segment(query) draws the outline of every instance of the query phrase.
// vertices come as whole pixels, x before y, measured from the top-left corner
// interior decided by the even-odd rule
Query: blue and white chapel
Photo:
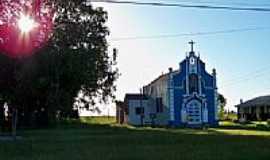
[[[218,103],[217,98],[218,94],[217,90],[216,71],[214,68],[211,74],[206,71],[205,64],[195,52],[193,48],[194,42],[192,41],[188,43],[191,45],[191,50],[183,61],[179,63],[179,67],[176,71],[169,67],[169,72],[160,76],[149,84],[143,87],[143,94],[126,94],[125,103],[127,105],[128,111],[127,119],[128,123],[136,125],[153,123],[157,125],[164,125],[184,127],[199,127],[203,125],[216,126],[218,125]]]

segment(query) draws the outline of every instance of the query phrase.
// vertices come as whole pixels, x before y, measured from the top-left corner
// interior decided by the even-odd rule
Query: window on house
[[[139,115],[144,114],[144,108],[142,107],[136,107],[135,110],[136,115]]]
[[[156,112],[158,113],[163,112],[163,107],[162,98],[160,97],[158,98],[156,98]]]

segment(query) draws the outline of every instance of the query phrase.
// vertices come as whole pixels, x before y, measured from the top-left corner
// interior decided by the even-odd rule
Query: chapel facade
[[[134,125],[142,125],[146,124],[159,125],[195,127],[199,127],[203,125],[216,126],[218,125],[218,103],[217,99],[218,95],[216,77],[216,71],[214,68],[211,74],[206,71],[205,64],[195,52],[193,48],[194,42],[192,41],[188,43],[191,45],[191,50],[183,61],[179,63],[179,67],[176,71],[169,67],[168,73],[160,76],[149,84],[143,87],[142,93],[138,94],[127,94],[125,100],[125,104],[127,112],[127,123]]]

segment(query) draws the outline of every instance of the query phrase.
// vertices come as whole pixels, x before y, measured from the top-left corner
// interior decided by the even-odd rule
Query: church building
[[[138,94],[126,94],[124,103],[126,108],[127,123],[133,125],[144,125],[148,124],[155,125],[160,125],[186,127],[199,127],[203,125],[216,126],[218,125],[218,114],[217,94],[216,72],[215,68],[210,75],[205,68],[205,64],[193,50],[194,41],[188,42],[191,46],[191,50],[183,61],[179,65],[179,69],[174,70],[170,67],[168,73],[160,76],[149,84],[143,87],[142,93]]]

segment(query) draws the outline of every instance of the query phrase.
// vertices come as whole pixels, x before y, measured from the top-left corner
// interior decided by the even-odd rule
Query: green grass
[[[81,122],[89,124],[111,124],[116,122],[116,118],[114,117],[109,117],[106,116],[102,117],[83,117],[81,118]]]
[[[31,130],[21,131],[22,140],[14,142],[0,142],[0,160],[4,159],[11,160],[68,160],[139,160],[209,160],[252,160],[257,159],[268,160],[270,157],[270,132],[256,130],[247,126],[240,126],[228,122],[224,123],[218,128],[211,128],[207,130],[183,129],[149,128],[151,127],[138,128],[130,126],[121,126],[111,123],[115,120],[103,118],[98,119],[94,118],[87,119],[83,119],[83,125],[73,120],[68,124],[62,125],[53,129]]]

